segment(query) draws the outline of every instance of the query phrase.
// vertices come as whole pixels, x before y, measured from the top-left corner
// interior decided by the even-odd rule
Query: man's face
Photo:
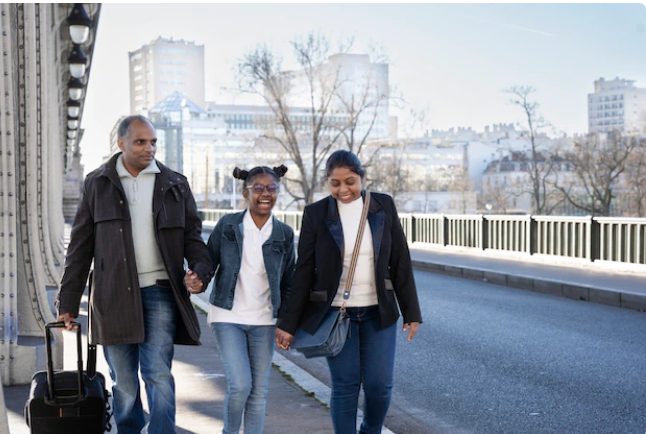
[[[129,135],[124,139],[118,139],[118,146],[123,152],[123,163],[127,170],[134,176],[138,175],[140,172],[151,164],[155,156],[157,139],[155,129],[150,123],[136,120],[130,124]]]

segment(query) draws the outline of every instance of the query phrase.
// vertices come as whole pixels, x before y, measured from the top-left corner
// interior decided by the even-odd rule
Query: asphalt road
[[[404,332],[399,335],[394,396],[386,425],[395,433],[472,434],[548,434],[641,434],[646,432],[646,314],[634,311],[497,286],[428,272],[415,272],[425,322],[413,342],[407,344]],[[329,377],[324,359],[309,361],[291,351],[283,354],[327,384]]]

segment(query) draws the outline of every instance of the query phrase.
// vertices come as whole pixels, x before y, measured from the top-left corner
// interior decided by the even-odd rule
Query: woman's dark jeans
[[[355,434],[359,392],[362,385],[364,392],[364,416],[360,430],[361,434],[371,434],[380,433],[390,404],[393,382],[397,323],[382,330],[380,320],[378,305],[362,308],[346,308],[351,321],[350,334],[342,351],[336,356],[327,358],[332,380],[331,413],[335,434]]]

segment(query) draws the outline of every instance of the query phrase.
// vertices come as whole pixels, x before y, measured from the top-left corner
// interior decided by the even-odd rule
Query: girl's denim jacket
[[[213,289],[210,295],[210,303],[218,307],[230,310],[232,309],[237,280],[241,265],[243,241],[243,219],[245,211],[238,213],[225,215],[219,220],[209,238],[208,245],[209,252],[215,269],[215,273]],[[276,318],[282,302],[286,300],[290,293],[292,276],[295,262],[294,239],[293,229],[272,216],[273,222],[273,227],[271,235],[263,245],[262,249],[266,271],[269,283],[274,317]]]

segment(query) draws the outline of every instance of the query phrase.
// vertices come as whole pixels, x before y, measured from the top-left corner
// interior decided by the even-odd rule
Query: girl
[[[247,171],[236,168],[232,175],[243,182],[243,197],[248,201],[248,208],[242,212],[226,215],[220,219],[209,238],[208,247],[216,271],[213,291],[210,296],[210,308],[208,320],[215,336],[217,346],[227,379],[227,390],[224,402],[224,425],[223,434],[238,434],[244,414],[244,434],[261,434],[263,430],[268,382],[274,347],[275,319],[282,302],[289,292],[294,264],[293,230],[272,216],[272,210],[275,204],[280,185],[280,178],[288,171],[285,166],[270,168],[262,166]]]

